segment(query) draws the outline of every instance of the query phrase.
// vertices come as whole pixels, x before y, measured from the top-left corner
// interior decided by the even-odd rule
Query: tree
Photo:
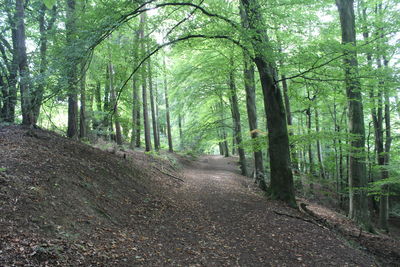
[[[239,107],[235,81],[234,70],[229,71],[229,97],[231,108],[233,123],[234,126],[233,129],[234,140],[238,146],[237,151],[238,149],[240,167],[242,176],[248,176],[247,165],[244,148],[242,142],[242,136],[241,123]]]
[[[367,194],[365,187],[367,186],[367,181],[365,159],[365,137],[364,116],[361,89],[358,73],[358,66],[357,53],[355,49],[356,43],[355,18],[354,11],[354,5],[353,0],[336,0],[336,4],[339,11],[342,36],[342,42],[344,46],[344,65],[346,92],[348,101],[348,111],[349,133],[353,136],[350,143],[351,149],[349,159],[349,183],[350,193],[349,216],[356,221],[366,229],[370,229],[370,223]]]
[[[262,150],[261,152],[260,148],[257,143],[258,137],[258,121],[257,117],[256,96],[255,74],[254,65],[249,56],[244,51],[243,56],[243,67],[244,77],[243,77],[246,94],[246,105],[249,125],[249,129],[251,133],[251,137],[254,142],[253,148],[254,162],[255,167],[254,174],[255,179],[259,186],[263,191],[267,191],[267,186],[264,177],[264,168]],[[248,29],[248,23],[246,15],[243,9],[240,5],[241,24],[244,29]]]
[[[148,113],[147,91],[147,77],[146,68],[142,66],[142,92],[143,114],[143,123],[144,127],[145,143],[145,150],[147,151],[151,151],[152,149],[150,133],[150,125]],[[140,18],[140,28],[141,46],[142,54],[145,54],[146,50],[145,49],[145,44],[144,33],[146,26],[146,17],[145,13],[143,13]]]
[[[32,104],[32,91],[29,70],[26,48],[25,20],[25,12],[26,4],[25,0],[16,0],[15,13],[14,21],[16,25],[15,37],[14,35],[16,46],[17,60],[19,68],[20,84],[19,83],[20,90],[21,102],[22,116],[23,118],[22,123],[25,125],[34,125],[35,121]]]
[[[158,117],[156,113],[156,106],[154,94],[153,86],[152,71],[151,61],[149,58],[147,67],[148,71],[149,86],[150,96],[151,113],[152,117],[153,136],[154,140],[154,146],[156,150],[160,150],[160,145],[158,137]]]
[[[165,57],[163,62],[164,64],[164,94],[165,98],[166,114],[167,130],[168,144],[168,148],[169,152],[173,152],[172,134],[171,127],[170,114],[170,110],[168,94],[168,84],[167,80]]]
[[[77,65],[78,61],[77,56],[78,51],[70,51],[67,54],[66,71],[66,75],[68,90],[68,125],[67,136],[74,139],[78,137],[78,100],[77,77]],[[76,22],[76,4],[75,0],[66,0],[66,46],[70,49],[77,49],[76,42],[77,35]]]
[[[281,200],[286,202],[292,206],[296,206],[293,182],[293,175],[291,170],[289,142],[285,111],[281,92],[277,82],[278,81],[275,63],[271,59],[273,52],[266,30],[266,26],[260,10],[259,3],[255,0],[241,0],[245,12],[249,23],[249,28],[255,33],[249,38],[254,50],[254,60],[258,70],[264,98],[265,113],[267,118],[268,132],[268,141],[269,145],[268,149],[270,158],[271,178],[270,192],[273,199]]]

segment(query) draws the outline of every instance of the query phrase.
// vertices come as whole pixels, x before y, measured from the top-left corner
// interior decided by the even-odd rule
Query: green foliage
[[[56,4],[56,0],[43,0],[43,2],[46,6],[48,9],[52,9],[55,4]]]

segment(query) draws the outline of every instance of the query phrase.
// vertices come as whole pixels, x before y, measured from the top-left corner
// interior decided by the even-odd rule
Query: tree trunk
[[[109,71],[109,67],[107,63],[106,68],[106,81],[104,87],[104,91],[103,110],[103,121],[102,125],[103,125],[102,129],[104,137],[107,139],[111,138],[110,137],[110,130],[111,124],[110,109],[111,103],[110,98],[111,100],[110,93],[110,84],[109,80],[110,76]]]
[[[4,79],[1,80],[3,84],[1,88],[3,103],[0,114],[0,120],[5,122],[14,123],[15,119],[15,109],[17,101],[17,79],[19,66],[18,63],[18,48],[17,35],[16,24],[12,15],[8,16],[8,23],[10,24],[12,40],[12,48],[10,45],[10,49],[12,54],[12,59],[10,64],[7,64],[8,75],[5,74],[5,72],[3,77],[8,81],[6,85]],[[7,61],[6,49],[0,44],[0,50],[4,61]],[[8,42],[3,39],[2,42]]]
[[[149,87],[150,97],[151,110],[152,118],[152,122],[153,132],[154,146],[157,151],[160,149],[160,144],[158,138],[158,133],[157,135],[158,129],[158,124],[157,122],[158,118],[156,112],[154,96],[153,89],[153,85],[151,64],[151,60],[149,57],[147,66],[148,68]]]
[[[155,94],[155,106],[156,118],[160,118],[159,117],[159,97],[157,83],[154,84]],[[159,149],[161,146],[160,129],[160,123],[159,119],[157,119],[156,124],[157,122],[157,128],[156,126],[157,131],[156,132],[158,141],[158,145]]]
[[[182,118],[181,113],[179,113],[178,118],[179,135],[180,139],[180,150],[183,150],[184,147],[183,142],[183,137],[182,122]]]
[[[348,114],[349,132],[353,137],[350,143],[349,168],[349,184],[350,192],[349,215],[352,219],[359,223],[365,229],[370,230],[371,226],[368,208],[368,202],[367,193],[365,189],[367,185],[367,181],[365,160],[365,135],[364,118],[361,89],[358,73],[358,67],[357,54],[354,49],[345,49],[344,67],[346,90],[348,102]],[[336,0],[336,4],[339,12],[342,35],[342,43],[346,45],[350,44],[356,46],[355,18],[354,13],[354,5],[353,0]]]
[[[145,151],[150,151],[152,150],[150,130],[150,125],[148,112],[147,91],[147,80],[146,69],[143,65],[142,70],[142,93],[143,115],[143,121],[145,140]],[[140,17],[140,28],[141,48],[142,54],[145,54],[145,41],[144,30],[146,26],[146,14],[142,13]]]
[[[140,102],[139,89],[137,85],[137,80],[139,79],[138,75],[134,74],[136,75],[132,77],[132,116],[131,135],[130,148],[133,149],[136,147],[140,147]],[[133,54],[133,62],[134,66],[138,64],[139,54],[140,30],[141,29],[135,30],[133,42],[134,42]]]
[[[308,147],[309,169],[309,173],[311,177],[315,176],[314,166],[314,162],[312,150],[312,146],[311,142],[309,142]],[[307,111],[306,109],[307,119],[307,133],[309,137],[311,136],[312,118],[311,107],[308,107]]]
[[[283,92],[285,107],[287,124],[290,128],[293,124],[293,122],[291,110],[289,95],[288,83],[287,82],[286,77],[283,73],[281,76],[282,80],[282,84]],[[296,154],[296,150],[294,144],[291,144],[290,147],[291,155],[291,159],[292,165],[295,170],[298,170],[298,162]],[[289,136],[293,136],[294,132],[289,129]]]
[[[325,170],[323,162],[322,150],[321,145],[320,138],[318,135],[316,140],[317,149],[317,153],[318,161],[319,165],[320,175],[324,180],[325,177]],[[315,127],[317,135],[320,133],[319,114],[318,110],[319,109],[315,108]]]
[[[84,73],[85,71],[83,66],[81,69],[82,73],[80,90],[80,121],[79,138],[82,139],[86,139],[87,137],[87,128],[88,130],[87,121],[86,102],[86,73]]]
[[[237,95],[235,82],[234,71],[232,70],[229,74],[229,86],[230,90],[229,95],[229,99],[231,103],[232,116],[234,127],[234,139],[235,139],[239,156],[239,160],[241,172],[242,175],[247,176],[248,176],[246,159],[245,156],[245,151],[243,147],[242,146],[242,142],[241,123],[239,107]]]
[[[229,157],[230,156],[229,153],[229,148],[227,138],[227,134],[224,128],[223,131],[223,135],[224,143],[223,141],[224,151],[224,155],[225,157]]]
[[[382,180],[388,179],[390,175],[388,167],[390,160],[390,152],[392,139],[391,134],[391,126],[390,103],[390,97],[389,88],[385,85],[383,89],[384,93],[384,109],[385,113],[384,117],[385,123],[385,137],[384,158],[384,166],[382,170]],[[389,213],[389,186],[385,183],[382,187],[382,193],[380,199],[379,227],[387,231],[389,231],[388,223]],[[383,56],[384,64],[385,68],[388,68],[388,60]]]
[[[133,77],[132,82],[132,118],[131,133],[131,137],[130,148],[133,149],[134,149],[136,142],[137,135],[136,134],[138,123],[137,121],[138,117],[139,103],[138,94],[138,90],[136,82],[136,77]]]
[[[97,131],[96,132],[97,134],[101,125],[101,119],[100,121],[97,114],[100,114],[102,111],[101,91],[101,85],[100,81],[96,81],[96,85],[94,91],[94,99],[96,103],[96,111],[93,115],[93,129]]]
[[[166,66],[165,57],[163,62],[164,66],[164,88],[166,111],[167,132],[168,138],[168,142],[169,152],[173,152],[173,147],[171,130],[170,113],[169,101],[168,96],[167,76],[166,70]]]
[[[115,140],[118,145],[122,145],[123,143],[121,129],[121,127],[119,119],[118,102],[117,101],[116,94],[114,86],[114,70],[113,65],[110,61],[109,64],[109,71],[110,93],[112,109],[114,119],[115,123]]]
[[[264,104],[267,121],[269,149],[268,150],[270,159],[271,177],[270,193],[272,198],[286,202],[293,207],[297,206],[295,198],[290,158],[289,142],[285,110],[282,97],[281,92],[277,83],[277,79],[275,63],[271,59],[273,52],[266,30],[266,26],[262,17],[259,4],[257,0],[241,0],[247,17],[249,22],[249,27],[254,33],[250,40],[253,46],[255,54],[254,60],[258,68],[264,99]]]
[[[26,0],[16,0],[15,16],[16,28],[16,34],[17,54],[19,70],[20,80],[19,86],[20,86],[21,105],[22,115],[22,124],[27,125],[34,125],[35,121],[33,116],[32,101],[32,94],[30,86],[30,79],[26,48],[25,20],[25,12]]]
[[[219,97],[218,110],[217,108],[219,115],[220,113],[221,126],[221,130],[223,142],[222,142],[224,154],[225,157],[229,157],[229,148],[227,139],[227,135],[224,123],[225,122],[224,105],[222,97],[222,94],[220,94]]]
[[[254,173],[256,182],[261,190],[266,191],[267,187],[265,180],[263,158],[262,152],[257,142],[258,138],[258,124],[257,120],[256,97],[256,91],[255,80],[254,67],[253,63],[248,55],[244,53],[244,83],[246,94],[246,103],[249,125],[249,129],[251,133],[251,137],[253,140],[253,152],[255,168]],[[241,20],[243,28],[248,29],[249,26],[246,15],[243,9],[240,5],[240,10]]]
[[[68,88],[68,122],[67,137],[75,139],[78,137],[78,104],[77,75],[77,59],[76,52],[72,53],[73,52],[68,51],[66,57],[66,76]],[[75,0],[67,0],[66,17],[66,34],[67,48],[72,50],[76,45],[76,24],[75,7],[76,3]]]
[[[53,7],[50,22],[49,20],[46,27],[45,15],[47,10],[46,4],[41,4],[39,18],[40,45],[40,59],[39,68],[40,80],[35,92],[32,103],[33,109],[33,116],[36,124],[40,113],[40,109],[42,104],[45,86],[47,78],[45,79],[47,68],[48,63],[47,58],[47,46],[48,40],[47,36],[49,31],[52,29],[56,19],[56,6]]]
[[[136,147],[139,148],[141,147],[141,110],[138,104],[137,114],[137,118],[136,123],[137,121],[136,134]],[[138,92],[138,102],[139,104],[141,100],[140,97],[140,92]],[[140,88],[137,89],[140,90]]]

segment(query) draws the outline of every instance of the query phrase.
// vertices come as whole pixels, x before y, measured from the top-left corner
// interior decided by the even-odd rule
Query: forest
[[[212,165],[232,159],[237,169],[265,198],[296,209],[303,207],[306,213],[314,213],[299,202],[309,201],[327,207],[349,218],[363,232],[388,234],[399,237],[400,199],[400,102],[399,98],[400,78],[400,0],[394,0],[164,0],[0,0],[0,129],[21,124],[33,136],[38,128],[66,137],[76,144],[80,143],[111,150],[115,153],[141,153],[155,159],[172,156],[202,158]],[[0,163],[0,175],[10,170],[4,158]],[[166,170],[154,163],[158,171],[165,174]],[[168,178],[183,180],[170,172]]]

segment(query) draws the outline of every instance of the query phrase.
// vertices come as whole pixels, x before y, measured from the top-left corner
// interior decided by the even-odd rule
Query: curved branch
[[[157,46],[157,47],[150,52],[147,56],[142,59],[122,85],[120,89],[118,91],[117,98],[114,107],[113,111],[115,108],[116,104],[117,105],[123,90],[133,76],[146,61],[152,56],[164,47],[172,45],[179,42],[191,39],[199,38],[204,39],[223,39],[228,40],[234,44],[238,45],[240,47],[245,51],[249,53],[248,49],[245,47],[238,41],[229,36],[221,35],[210,35],[212,36],[197,34],[199,35],[189,35],[182,37],[176,39]],[[110,114],[114,114],[114,111],[110,112]]]
[[[88,48],[89,50],[93,49],[110,35],[114,31],[121,25],[140,15],[141,13],[153,10],[164,7],[171,6],[186,6],[193,7],[197,10],[199,10],[204,14],[210,17],[214,17],[222,20],[226,22],[234,28],[239,30],[239,25],[235,22],[225,17],[218,14],[212,13],[208,11],[199,5],[187,2],[179,2],[175,3],[171,2],[163,3],[154,5],[153,7],[145,8],[147,4],[148,5],[158,0],[151,0],[142,4],[138,7],[132,11],[126,14],[121,17],[102,35]]]

